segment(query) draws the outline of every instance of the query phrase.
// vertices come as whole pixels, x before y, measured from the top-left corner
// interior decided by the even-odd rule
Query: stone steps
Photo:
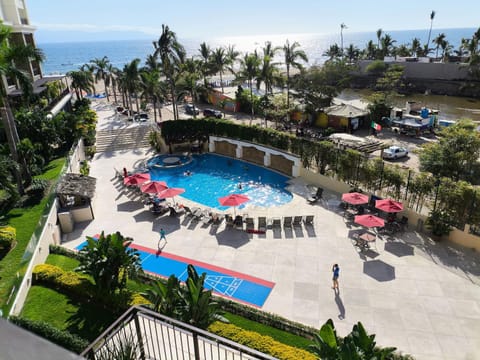
[[[132,149],[149,147],[149,134],[151,130],[151,126],[141,125],[122,128],[97,131],[96,138],[96,153],[101,152],[123,150],[130,150]]]

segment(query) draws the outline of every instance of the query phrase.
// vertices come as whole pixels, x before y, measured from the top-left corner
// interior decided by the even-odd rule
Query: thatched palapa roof
[[[78,196],[84,198],[92,199],[95,193],[96,185],[96,178],[79,174],[68,173],[63,176],[58,185],[56,191],[58,195],[69,196]]]

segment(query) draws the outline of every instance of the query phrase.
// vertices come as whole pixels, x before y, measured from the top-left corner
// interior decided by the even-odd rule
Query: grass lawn
[[[113,315],[106,310],[91,304],[77,301],[65,295],[48,288],[40,286],[32,286],[28,294],[24,307],[20,316],[28,319],[47,322],[59,329],[66,330],[92,342],[101,332],[115,321],[117,317]]]
[[[6,315],[8,308],[6,304],[12,288],[15,283],[20,281],[15,274],[19,273],[21,276],[27,267],[27,263],[22,261],[25,250],[45,208],[48,199],[45,196],[41,201],[23,208],[16,208],[11,210],[6,216],[8,224],[16,229],[17,245],[4,258],[0,260],[0,307]],[[65,162],[65,158],[59,158],[51,162],[47,167],[45,173],[37,178],[48,180],[53,180],[57,179]]]
[[[79,261],[75,259],[63,255],[55,254],[49,254],[45,262],[47,264],[49,264],[57,266],[61,268],[66,271],[75,271],[73,270],[80,265]]]
[[[256,332],[262,335],[266,335],[271,337],[275,340],[281,343],[291,346],[303,349],[308,351],[308,346],[313,342],[303,337],[299,336],[256,322],[234,314],[229,313],[225,313],[224,316],[226,318],[233,324],[243,329]]]

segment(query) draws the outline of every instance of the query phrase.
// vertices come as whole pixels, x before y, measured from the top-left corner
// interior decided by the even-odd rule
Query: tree
[[[18,171],[19,167],[18,163],[15,162],[10,158],[4,155],[0,154],[0,188],[6,191],[12,201],[18,198],[18,192],[15,186],[14,186],[12,174],[14,174],[14,168]]]
[[[336,44],[330,45],[330,47],[328,49],[323,55],[329,57],[329,60],[327,61],[335,61],[341,58],[342,56],[342,51],[338,45],[338,44],[334,43]]]
[[[95,81],[96,84],[101,79],[104,83],[104,89],[106,97],[107,97],[107,101],[109,101],[109,95],[106,80],[108,76],[107,72],[109,68],[110,62],[107,56],[102,57],[104,58],[97,58],[90,60],[93,66],[93,70]]]
[[[446,36],[445,33],[440,33],[437,37],[432,40],[432,44],[433,43],[436,45],[435,50],[436,48],[436,53],[435,57],[438,58],[438,53],[439,49],[442,45],[442,44],[445,40]]]
[[[342,57],[344,56],[344,52],[343,39],[343,30],[347,28],[347,27],[343,22],[340,26],[341,32],[340,30],[341,40],[341,53]]]
[[[75,91],[77,99],[83,99],[83,92],[92,93],[95,91],[93,74],[87,70],[77,70],[75,71],[71,71],[67,73],[71,80],[71,86]]]
[[[427,44],[426,43],[427,50],[430,43],[432,27],[433,27],[433,21],[435,17],[436,12],[432,10],[430,14],[430,27],[428,35]],[[424,55],[427,56],[428,56],[428,52]]]
[[[224,92],[223,79],[223,74],[229,62],[228,56],[224,48],[223,47],[219,47],[214,50],[211,55],[211,61],[214,71],[220,75],[220,80],[222,91],[223,94]]]
[[[145,70],[140,72],[140,83],[139,85],[141,93],[142,98],[149,102],[153,104],[154,121],[157,122],[157,111],[161,120],[161,112],[159,106],[160,103],[163,102],[166,97],[166,88],[164,83],[160,79],[160,72],[157,70],[153,70],[147,71]]]
[[[7,85],[3,82],[8,78],[14,80],[20,85],[23,99],[28,101],[33,92],[32,79],[23,71],[14,65],[24,63],[25,59],[31,59],[39,62],[43,61],[44,57],[42,51],[30,45],[10,45],[9,41],[11,33],[9,28],[0,23],[0,76],[1,80],[0,93],[0,115],[6,135],[11,155],[14,161],[19,164],[21,168],[25,169],[26,165],[20,157],[17,150],[17,146],[19,139],[13,114],[10,105],[6,91]],[[21,174],[17,168],[12,168],[16,180],[18,192],[23,195],[24,189]]]
[[[421,49],[421,44],[419,39],[415,37],[412,41],[410,49],[412,56],[417,57],[418,57],[422,50]]]
[[[389,56],[393,53],[394,49],[394,43],[396,42],[389,34],[385,34],[381,39],[381,46],[380,51],[382,58],[383,59],[388,56]]]
[[[180,91],[189,95],[194,103],[198,101],[198,95],[199,91],[203,88],[198,82],[201,76],[201,64],[200,60],[196,59],[192,58],[186,60],[181,66],[181,75],[178,81],[178,87]],[[196,118],[196,113],[197,112],[193,111],[193,117]]]
[[[208,45],[204,42],[200,44],[199,52],[200,54],[201,65],[200,70],[202,74],[204,81],[204,87],[207,88],[208,86],[207,82],[207,78],[211,73],[211,57],[212,51],[209,45]]]
[[[273,85],[281,83],[282,78],[277,66],[279,64],[273,61],[276,54],[280,49],[280,47],[273,47],[271,42],[267,41],[262,49],[262,55],[260,67],[260,73],[257,79],[257,89],[259,89],[263,80],[265,87],[265,95],[272,94],[273,92]]]
[[[301,70],[303,67],[301,63],[297,60],[303,60],[304,62],[308,62],[308,58],[306,54],[303,50],[297,48],[301,45],[297,42],[291,43],[287,40],[283,48],[286,68],[287,70],[287,107],[290,108],[290,68],[295,68]],[[289,114],[287,114],[287,121],[288,119]]]
[[[438,142],[433,142],[423,145],[422,150],[419,156],[420,164],[420,170],[430,172],[437,177],[445,177],[453,179],[455,181],[464,180],[472,182],[477,180],[472,177],[472,168],[478,161],[480,154],[480,137],[475,130],[475,124],[469,120],[462,119],[451,126],[443,129]]]
[[[254,116],[254,109],[253,86],[253,81],[259,74],[259,70],[260,60],[256,52],[250,54],[246,53],[241,61],[241,66],[240,70],[236,75],[237,81],[247,81],[249,88],[250,92],[251,110],[251,116],[250,125],[252,124]]]
[[[123,72],[123,78],[124,84],[123,84],[127,94],[127,103],[129,103],[130,116],[133,106],[132,101],[132,97],[135,97],[136,105],[136,109],[139,113],[139,105],[137,93],[140,87],[140,74],[139,69],[140,59],[137,58],[124,65]]]
[[[174,120],[178,119],[178,113],[176,89],[176,81],[178,78],[178,74],[180,70],[180,66],[184,61],[186,56],[186,52],[184,48],[177,39],[175,32],[171,31],[167,25],[162,25],[162,33],[158,41],[153,43],[155,51],[154,52],[154,56],[159,58],[162,67],[163,73],[167,79],[167,83],[169,84],[170,92],[174,116]]]
[[[350,44],[347,49],[346,52],[346,53],[349,63],[352,63],[357,61],[359,57],[360,53],[360,49],[352,44]]]
[[[94,280],[95,285],[99,293],[108,294],[125,288],[128,277],[133,277],[142,272],[140,257],[137,251],[128,247],[133,240],[125,238],[118,232],[106,235],[102,232],[97,240],[91,237],[87,237],[87,243],[84,248],[80,251],[80,264],[75,270],[90,275]]]
[[[159,280],[153,282],[151,288],[147,289],[145,293],[141,293],[152,305],[153,310],[170,317],[177,318],[179,317],[179,309],[181,305],[180,286],[180,281],[175,275],[171,275],[166,282]]]

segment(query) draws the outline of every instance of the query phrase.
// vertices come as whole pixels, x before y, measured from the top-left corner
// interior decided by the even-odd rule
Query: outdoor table
[[[358,211],[354,209],[349,208],[347,209],[346,209],[344,213],[344,217],[348,219],[353,219],[356,214],[357,216],[358,212]]]
[[[358,236],[357,242],[356,240],[356,245],[362,248],[369,248],[369,243],[371,242],[375,242],[376,240],[376,235],[369,232],[365,232]]]

